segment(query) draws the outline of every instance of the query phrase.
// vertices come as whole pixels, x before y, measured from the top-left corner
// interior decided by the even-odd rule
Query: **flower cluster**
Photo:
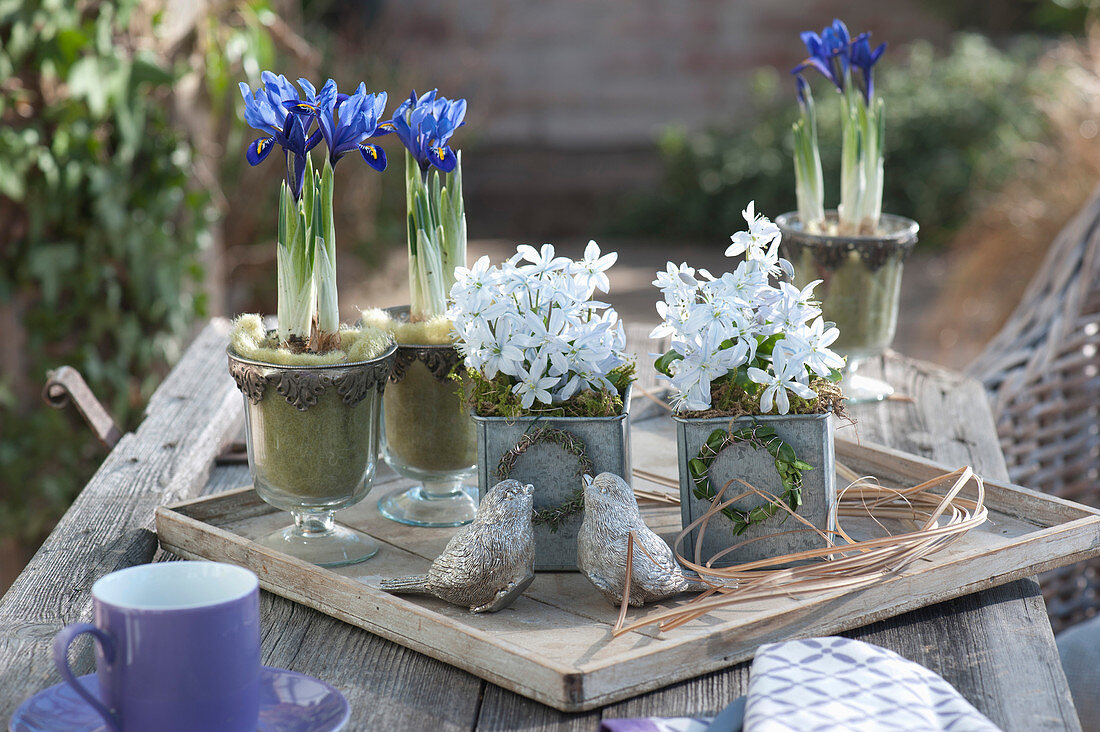
[[[712,408],[711,382],[730,378],[747,392],[759,395],[760,414],[787,413],[791,407],[788,391],[806,400],[817,396],[810,385],[812,377],[833,378],[844,360],[828,348],[840,334],[836,327],[820,318],[821,310],[811,297],[818,280],[800,290],[786,281],[773,286],[772,275],[792,272],[789,262],[778,257],[779,229],[765,217],[756,215],[751,202],[743,214],[750,228],[733,235],[725,256],[746,255],[734,270],[716,277],[705,270],[669,263],[654,282],[665,298],[656,304],[662,322],[651,334],[652,339],[671,336],[671,350],[656,361],[657,369],[670,379],[676,392],[674,404],[678,411],[702,411]]]
[[[870,32],[861,33],[853,41],[845,24],[837,19],[820,34],[810,31],[802,32],[801,37],[809,56],[791,71],[800,79],[803,71],[812,68],[817,70],[842,93],[848,84],[854,81],[862,95],[865,104],[869,106],[874,95],[873,80],[873,67],[886,49],[885,42],[872,50],[870,44]],[[849,74],[853,67],[859,72],[853,80]]]
[[[263,161],[277,145],[283,148],[286,164],[286,180],[297,200],[301,195],[307,156],[322,139],[327,143],[329,163],[334,166],[341,157],[350,151],[358,150],[366,162],[378,171],[386,168],[386,158],[381,148],[366,141],[393,132],[393,124],[380,120],[387,101],[386,93],[373,94],[366,91],[365,84],[361,83],[353,95],[339,93],[335,82],[329,79],[319,92],[306,78],[298,81],[304,96],[284,77],[265,70],[262,75],[263,84],[254,92],[243,81],[239,85],[245,104],[244,117],[247,124],[266,135],[251,141],[246,150],[246,159],[253,167]]]
[[[387,167],[386,153],[374,140],[394,132],[407,149],[406,166],[411,303],[412,315],[426,319],[443,313],[455,266],[466,261],[466,231],[459,156],[448,144],[456,130],[465,124],[466,102],[462,99],[450,100],[432,91],[418,97],[414,91],[387,120],[382,118],[387,102],[387,93],[369,93],[362,82],[351,95],[340,92],[331,78],[319,90],[308,79],[299,79],[297,88],[285,76],[262,71],[262,83],[255,91],[246,83],[240,83],[246,123],[263,134],[246,146],[246,159],[252,167],[264,161],[277,146],[282,148],[285,165],[285,184],[280,190],[279,237],[277,250],[279,335],[290,348],[328,349],[340,339],[335,257],[334,168],[344,156],[357,151],[366,163],[380,172]],[[320,169],[315,171],[310,156],[323,139],[328,152]],[[433,166],[437,170],[432,180],[427,173]]]
[[[418,98],[414,90],[395,112],[389,126],[397,135],[418,164],[423,173],[433,166],[446,173],[453,171],[457,163],[457,156],[447,143],[457,129],[465,124],[464,119],[467,105],[464,99],[449,100],[434,89]]]
[[[554,247],[548,243],[539,250],[527,245],[518,246],[516,254],[497,268],[484,255],[470,268],[456,268],[456,281],[449,294],[454,303],[449,314],[454,323],[456,346],[465,359],[465,365],[487,380],[506,379],[525,410],[537,403],[548,405],[562,402],[585,390],[615,390],[608,374],[627,364],[624,330],[614,309],[592,298],[597,289],[605,293],[610,289],[606,271],[616,262],[617,253],[602,254],[596,242],[589,242],[582,260],[575,261],[556,255]]]

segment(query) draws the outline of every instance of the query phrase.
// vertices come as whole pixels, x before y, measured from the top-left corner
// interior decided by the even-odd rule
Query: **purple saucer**
[[[336,732],[345,726],[350,715],[350,708],[346,699],[338,690],[320,680],[293,671],[262,667],[260,685],[260,713],[257,732]],[[23,703],[13,715],[9,723],[9,732],[105,732],[104,719],[66,684],[62,683],[40,692]],[[77,678],[79,682],[94,695],[99,691],[95,673]]]

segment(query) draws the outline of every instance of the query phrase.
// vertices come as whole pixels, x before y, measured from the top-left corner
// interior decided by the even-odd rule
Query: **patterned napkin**
[[[622,719],[609,719],[602,722],[599,728],[600,732],[706,732],[712,718],[624,718]]]
[[[824,732],[856,730],[881,730],[975,732],[997,731],[997,727],[960,696],[953,687],[936,674],[888,650],[859,641],[837,637],[823,637],[760,646],[751,668],[743,726],[744,732]],[[605,720],[600,727],[602,732],[733,732],[738,726],[708,731],[711,719],[651,719]]]

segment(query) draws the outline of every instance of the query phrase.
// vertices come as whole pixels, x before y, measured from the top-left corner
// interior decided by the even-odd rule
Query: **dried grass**
[[[859,590],[903,570],[914,562],[946,548],[987,520],[983,480],[967,466],[906,489],[881,486],[873,477],[858,477],[838,493],[836,532],[826,532],[811,525],[776,496],[738,480],[746,490],[731,498],[723,498],[732,481],[720,490],[707,513],[682,530],[673,545],[677,558],[685,567],[695,572],[713,588],[674,608],[659,610],[627,625],[625,601],[614,629],[615,636],[657,623],[662,631],[674,629],[714,610],[763,599],[796,597],[809,594]],[[703,561],[698,554],[708,522],[726,507],[743,498],[754,494],[783,507],[793,518],[807,527],[796,531],[814,531],[823,538],[822,548],[721,568],[711,566],[728,552],[757,539],[747,539]],[[884,536],[856,541],[844,527],[842,518],[870,518],[882,531]],[[698,527],[700,533],[696,543],[696,555],[689,561],[681,552],[683,538]],[[913,531],[891,534],[883,522],[889,520],[913,523]],[[625,597],[629,597],[633,542],[629,543]],[[975,498],[963,497],[963,489],[972,483]]]

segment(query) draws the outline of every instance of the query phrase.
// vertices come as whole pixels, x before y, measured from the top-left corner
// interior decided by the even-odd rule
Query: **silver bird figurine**
[[[380,588],[395,594],[430,594],[452,604],[467,606],[473,613],[496,612],[510,605],[534,580],[533,486],[509,479],[501,482],[488,491],[482,499],[473,521],[455,534],[424,575],[381,580]]]
[[[621,604],[626,580],[627,551],[630,532],[634,532],[635,540],[632,559],[629,605],[638,606],[683,593],[708,589],[711,585],[685,577],[668,544],[650,529],[641,518],[636,499],[630,486],[618,475],[604,471],[594,479],[585,474],[585,513],[578,537],[578,563],[580,569],[609,602],[615,605]]]

